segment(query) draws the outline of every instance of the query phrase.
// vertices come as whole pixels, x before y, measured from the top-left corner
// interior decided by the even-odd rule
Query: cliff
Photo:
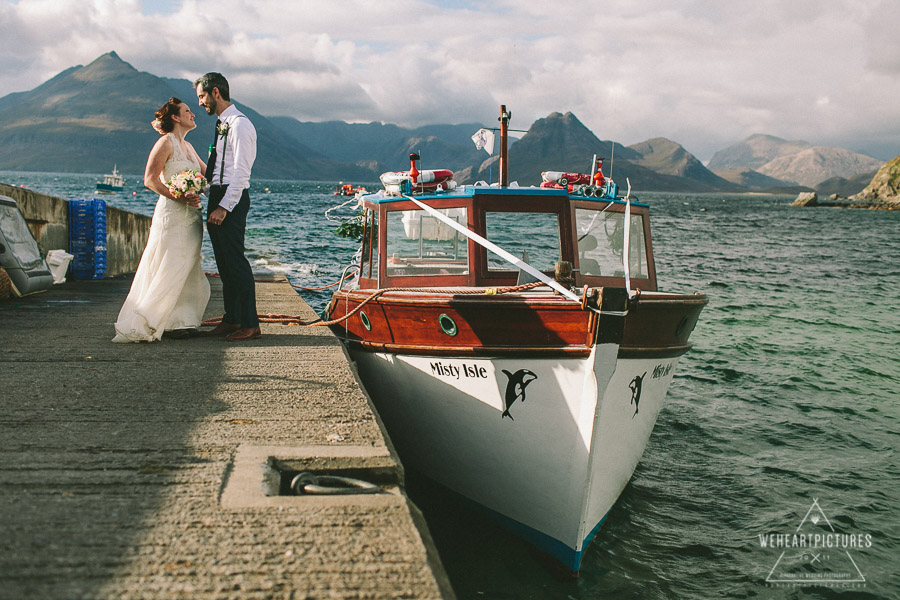
[[[900,207],[900,155],[882,166],[867,187],[861,192],[851,197],[850,201],[865,202],[870,202],[894,204]]]

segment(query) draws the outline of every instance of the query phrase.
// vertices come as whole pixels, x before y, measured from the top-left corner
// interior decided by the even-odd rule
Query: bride
[[[116,321],[114,342],[156,341],[162,337],[183,338],[195,336],[210,296],[210,286],[201,268],[202,221],[199,196],[191,192],[176,199],[165,184],[175,175],[190,169],[204,174],[205,167],[192,145],[185,141],[186,134],[196,127],[194,115],[185,103],[173,97],[157,111],[152,126],[162,135],[149,154],[143,184],[160,195],[153,214],[149,237],[129,292]]]

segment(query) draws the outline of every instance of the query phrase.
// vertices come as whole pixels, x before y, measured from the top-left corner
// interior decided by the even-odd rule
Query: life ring
[[[414,188],[418,190],[435,190],[439,185],[448,190],[448,184],[452,179],[453,175],[453,171],[446,169],[434,169],[432,170],[423,170],[418,172]],[[383,173],[379,178],[387,191],[392,192],[400,187],[406,182],[412,180],[409,171],[403,171],[399,172],[389,172]]]
[[[547,171],[540,173],[544,182],[554,182],[563,187],[566,187],[571,184],[589,184],[591,179],[591,175],[571,172]]]

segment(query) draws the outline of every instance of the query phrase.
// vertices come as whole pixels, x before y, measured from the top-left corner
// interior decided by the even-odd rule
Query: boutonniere
[[[221,123],[217,124],[216,129],[217,133],[221,136],[225,136],[230,128],[230,123],[226,122]]]

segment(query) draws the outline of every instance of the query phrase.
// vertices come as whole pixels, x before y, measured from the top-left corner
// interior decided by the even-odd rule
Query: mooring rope
[[[293,284],[288,281],[288,282],[293,288],[308,291],[319,291],[327,289],[337,285],[341,282],[339,281],[320,287],[306,287]],[[217,278],[222,278],[218,272],[205,272],[205,275],[210,277]],[[267,283],[272,281],[267,279],[254,279],[255,282],[260,282]]]
[[[348,319],[360,311],[367,303],[388,292],[411,292],[462,295],[497,295],[529,290],[546,285],[541,280],[520,285],[496,288],[472,289],[442,288],[418,288],[396,287],[377,290],[367,297],[351,311],[342,317],[333,320],[308,322],[298,315],[268,314],[257,314],[260,322],[289,325],[316,326],[329,326],[338,324]],[[201,326],[214,326],[222,323],[222,317],[202,321]]]

